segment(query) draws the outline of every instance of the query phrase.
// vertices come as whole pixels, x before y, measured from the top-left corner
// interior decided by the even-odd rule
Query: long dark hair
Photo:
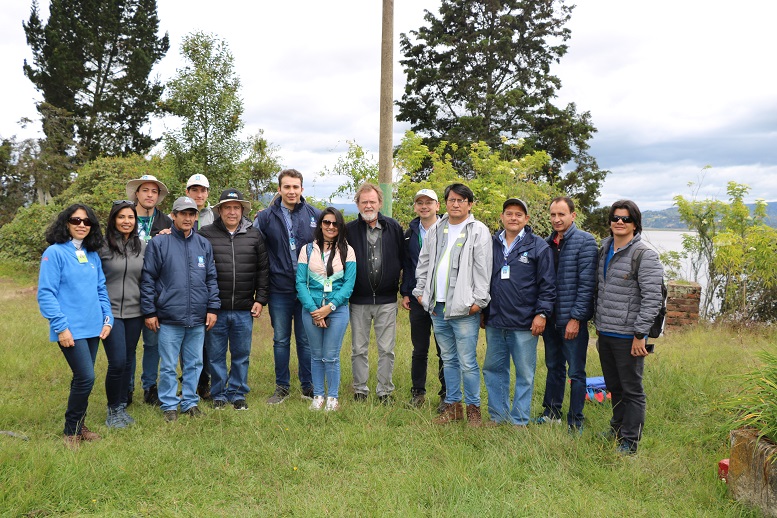
[[[139,257],[142,248],[140,239],[138,236],[138,219],[136,209],[134,203],[126,201],[114,202],[108,218],[105,236],[108,248],[115,255],[123,256],[130,252]],[[116,228],[116,219],[119,212],[126,208],[130,208],[135,216],[135,223],[125,247],[123,234]]]
[[[318,220],[316,228],[314,232],[314,238],[320,250],[324,251],[324,238],[322,228],[322,221],[327,214],[331,214],[335,217],[338,233],[334,247],[339,251],[343,267],[345,267],[347,256],[347,250],[348,246],[347,237],[347,233],[343,216],[339,210],[330,206],[323,210]],[[331,253],[326,266],[327,276],[333,275],[333,259],[335,254]]]
[[[641,212],[636,203],[631,200],[618,200],[611,205],[609,216],[609,222],[614,214],[615,210],[620,209],[624,209],[628,211],[630,217],[634,220],[635,230],[634,235],[642,233],[641,216]],[[613,236],[612,231],[610,227],[610,235]]]
[[[99,222],[93,210],[87,205],[76,203],[63,210],[46,230],[45,238],[50,245],[67,243],[72,239],[67,227],[68,219],[79,209],[83,209],[86,213],[88,218],[92,224],[89,232],[83,242],[82,247],[88,251],[98,251],[102,248],[104,241],[100,228]]]

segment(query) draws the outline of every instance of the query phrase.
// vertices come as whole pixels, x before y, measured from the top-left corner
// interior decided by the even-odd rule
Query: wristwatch
[[[547,318],[545,314],[544,313],[540,313],[536,315],[540,317],[544,319],[546,319]]]
[[[334,304],[330,302],[329,304],[328,304],[332,312],[335,312],[337,308]]]
[[[643,340],[645,338],[646,334],[644,333],[636,333],[635,332],[634,337],[639,340]]]

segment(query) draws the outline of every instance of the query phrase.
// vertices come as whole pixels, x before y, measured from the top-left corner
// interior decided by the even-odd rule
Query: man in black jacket
[[[353,293],[350,299],[350,316],[352,335],[352,366],[354,397],[355,401],[366,401],[369,390],[367,384],[369,375],[368,352],[371,328],[374,323],[379,358],[376,393],[382,403],[391,403],[394,386],[392,380],[396,331],[397,296],[404,255],[404,242],[402,229],[397,221],[379,213],[383,200],[382,191],[372,183],[364,183],[357,191],[355,199],[359,213],[358,218],[346,225],[349,244],[354,248],[357,262],[357,277]]]
[[[165,184],[152,175],[144,175],[137,179],[130,180],[126,186],[127,199],[135,203],[138,217],[138,231],[139,237],[147,242],[162,230],[171,228],[173,223],[169,216],[163,213],[157,208],[169,192]],[[160,356],[158,346],[158,334],[144,326],[142,331],[143,343],[142,371],[141,380],[145,403],[153,405],[159,405],[157,382],[160,362]],[[136,366],[134,357],[132,362],[128,400],[128,404],[131,403],[134,387]]]
[[[250,213],[251,205],[236,188],[222,191],[219,203],[213,207],[219,215],[212,224],[202,227],[198,233],[210,241],[214,253],[221,304],[221,309],[216,324],[206,335],[205,343],[211,376],[211,393],[214,409],[222,409],[230,402],[236,410],[247,410],[246,395],[250,390],[247,383],[252,336],[253,319],[259,317],[268,300],[269,290],[269,269],[267,253],[262,235],[243,214]],[[226,356],[228,347],[231,355],[231,366],[227,373]]]

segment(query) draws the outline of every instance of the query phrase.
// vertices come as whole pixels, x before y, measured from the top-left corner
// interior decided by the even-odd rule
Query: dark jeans
[[[426,394],[426,385],[428,358],[432,332],[432,322],[430,314],[419,304],[415,298],[410,297],[409,319],[411,332],[411,341],[413,346],[411,366],[412,395]],[[438,359],[438,377],[441,387],[437,394],[443,398],[446,393],[446,388],[440,348],[435,338],[435,343]]]
[[[103,342],[104,347],[108,361],[108,366],[105,381],[105,387],[108,406],[114,408],[121,404],[127,404],[127,396],[130,386],[130,381],[136,349],[144,323],[144,317],[139,317],[124,319],[116,318],[110,334]]]
[[[95,377],[94,366],[99,343],[99,337],[83,339],[77,339],[73,347],[60,347],[73,373],[65,418],[64,435],[76,435],[80,434],[87,410],[89,396],[93,387]]]
[[[582,426],[584,418],[583,411],[586,392],[586,361],[589,336],[587,322],[580,322],[580,329],[576,338],[572,340],[564,339],[566,325],[557,328],[555,319],[549,318],[543,336],[547,374],[545,392],[543,400],[544,415],[554,418],[561,418],[567,374],[571,381],[569,409],[567,416],[568,425]]]
[[[298,362],[298,375],[302,389],[312,388],[311,359],[311,353],[309,343],[302,319],[302,306],[295,293],[270,293],[268,308],[273,329],[273,349],[276,378],[275,382],[277,386],[290,388],[290,374],[289,365],[291,353],[291,337],[293,324]]]
[[[631,355],[632,339],[611,337],[599,334],[598,345],[601,364],[607,390],[611,393],[613,412],[613,416],[610,422],[611,427],[616,433],[618,439],[626,441],[635,449],[641,437],[645,419],[646,397],[642,383],[644,364],[644,357],[635,357]]]

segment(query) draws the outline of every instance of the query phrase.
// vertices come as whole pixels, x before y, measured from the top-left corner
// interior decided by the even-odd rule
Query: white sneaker
[[[325,411],[329,412],[330,411],[335,411],[339,410],[340,406],[339,407],[338,399],[333,397],[328,397],[326,401],[326,404]]]
[[[323,396],[314,396],[312,400],[312,402],[309,407],[310,410],[315,411],[321,410],[324,407],[325,401]]]

